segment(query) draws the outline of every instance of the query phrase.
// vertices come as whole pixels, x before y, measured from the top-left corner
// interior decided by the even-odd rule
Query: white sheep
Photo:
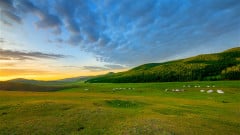
[[[205,90],[200,90],[200,92],[205,92]]]
[[[212,90],[208,90],[207,93],[211,93],[215,91]]]
[[[221,90],[217,90],[217,93],[222,94],[225,92]]]

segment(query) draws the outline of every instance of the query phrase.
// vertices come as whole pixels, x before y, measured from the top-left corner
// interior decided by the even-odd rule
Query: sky
[[[201,54],[220,52],[227,49],[240,46],[240,0],[138,0],[140,1],[132,0],[0,0],[0,80],[6,80],[16,78],[22,78],[46,80],[52,80],[71,77],[96,75],[111,72],[118,72],[125,71],[141,64],[160,62],[184,58]]]

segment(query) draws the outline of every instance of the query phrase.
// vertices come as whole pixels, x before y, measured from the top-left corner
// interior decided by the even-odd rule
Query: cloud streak
[[[126,69],[126,67],[120,65],[106,64],[108,65],[100,66],[84,66],[83,68],[84,70],[95,71],[104,71],[113,70]]]
[[[31,60],[39,58],[42,59],[56,59],[63,58],[67,57],[67,56],[59,54],[51,54],[39,52],[25,52],[21,51],[5,50],[0,48],[0,60]]]
[[[21,24],[21,18],[18,16],[8,11],[4,11],[6,10],[2,11],[2,14],[6,16],[10,19],[20,24]]]
[[[110,70],[108,68],[96,66],[84,66],[83,68],[84,70],[95,71],[103,71]]]

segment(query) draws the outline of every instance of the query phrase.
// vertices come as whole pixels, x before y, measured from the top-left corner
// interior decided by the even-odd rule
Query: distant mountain
[[[142,82],[159,82],[178,81],[211,80],[240,80],[240,47],[236,47],[225,51],[220,53],[209,54],[205,54],[183,59],[172,61],[161,63],[151,63],[142,65],[125,72],[115,73],[98,76],[94,78],[87,80],[86,82],[94,83],[98,83],[102,82],[107,83],[119,83]]]
[[[0,90],[7,90],[12,91],[10,90],[17,91],[38,91],[42,92],[49,91],[56,91],[71,88],[73,88],[80,87],[74,83],[77,82],[83,82],[90,78],[85,76],[83,77],[76,77],[63,79],[59,80],[49,81],[31,80],[31,79],[18,78],[6,81],[0,81]]]
[[[56,91],[71,88],[73,88],[80,87],[74,83],[77,82],[83,82],[92,77],[88,76],[80,76],[82,77],[65,78],[65,79],[49,81],[33,80],[32,79],[18,78],[6,81],[0,81],[0,90],[7,90],[12,91],[10,90],[17,91],[38,91],[42,92],[47,91]]]
[[[15,78],[17,79],[8,80],[8,82],[13,82],[26,83],[30,83],[32,84],[42,82],[44,81],[35,80],[22,78],[21,78]]]
[[[21,83],[36,84],[48,84],[59,83],[63,83],[70,82],[68,83],[73,82],[78,82],[85,81],[93,77],[91,76],[80,76],[80,77],[64,78],[65,79],[55,80],[50,81],[34,80],[32,79],[18,78],[10,80],[7,81],[10,82],[17,82]]]
[[[0,81],[0,90],[18,91],[37,91],[41,92],[52,91],[56,91],[66,89],[79,87],[76,85],[72,85],[61,83],[55,84],[57,83],[45,83],[36,81],[32,81],[21,79],[16,79],[12,81]]]
[[[83,82],[93,77],[91,76],[82,76],[78,77],[66,78],[65,79],[57,80],[55,81],[64,82],[79,82],[83,81]]]

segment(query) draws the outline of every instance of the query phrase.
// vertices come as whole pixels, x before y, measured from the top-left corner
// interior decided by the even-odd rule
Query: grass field
[[[51,92],[32,92],[10,91],[0,91],[0,134],[57,134],[81,134],[85,135],[98,134],[103,134],[116,135],[121,134],[126,135],[131,134],[135,135],[184,134],[197,134],[236,135],[240,133],[240,81],[219,81],[215,82],[178,82],[164,83],[108,84],[74,83],[79,87]],[[213,93],[200,92],[201,89],[206,90],[213,89]],[[184,89],[184,92],[172,92],[172,89]],[[224,90],[224,94],[219,94],[215,91],[218,89]],[[200,84],[201,87],[194,88]]]

